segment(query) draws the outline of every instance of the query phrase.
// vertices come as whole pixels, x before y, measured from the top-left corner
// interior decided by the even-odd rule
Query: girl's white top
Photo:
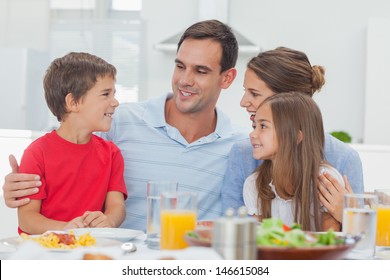
[[[276,217],[281,219],[283,223],[289,226],[293,224],[294,220],[294,207],[292,199],[285,200],[280,197],[277,193],[274,185],[273,185],[271,181],[269,185],[275,194],[275,197],[272,201],[271,206],[271,213],[272,217]],[[253,173],[245,180],[243,190],[243,197],[246,208],[247,207],[249,215],[261,215],[261,209],[257,209],[257,198],[258,194],[255,182],[257,177],[257,173]],[[345,188],[345,185],[341,174],[333,167],[328,164],[321,164],[320,169],[320,174],[327,172],[335,178],[337,179],[340,184]],[[322,204],[321,211],[328,211]],[[311,212],[313,211],[313,207],[311,207]]]

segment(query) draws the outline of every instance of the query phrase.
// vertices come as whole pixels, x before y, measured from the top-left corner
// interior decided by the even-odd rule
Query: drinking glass
[[[343,222],[342,221],[343,234],[357,235],[361,238],[357,243],[351,252],[348,257],[354,259],[369,259],[373,258],[375,251],[376,228],[377,216],[376,206],[379,198],[373,194],[345,194],[344,197]]]
[[[374,189],[374,194],[378,196],[377,215],[376,242],[376,246],[383,247],[386,249],[390,248],[390,189]]]
[[[161,230],[160,249],[182,249],[187,247],[188,245],[185,241],[184,236],[186,232],[195,229],[197,216],[197,193],[189,192],[166,192],[161,195],[161,210],[160,214],[161,224]]]
[[[146,239],[147,247],[151,249],[160,249],[160,197],[163,192],[176,192],[178,189],[178,183],[170,181],[148,181],[147,184],[147,237]]]

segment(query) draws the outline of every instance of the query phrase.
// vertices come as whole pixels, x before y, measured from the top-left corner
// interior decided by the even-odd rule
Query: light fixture
[[[216,19],[222,22],[228,23],[228,16],[230,7],[229,2],[231,0],[199,0],[198,10],[199,14],[199,21],[209,19]],[[252,54],[256,54],[260,52],[261,48],[252,42],[233,28],[233,32],[236,36],[239,46],[239,52],[244,53]],[[168,38],[159,43],[155,44],[154,47],[157,50],[167,52],[177,52],[177,45],[182,35],[183,31]]]

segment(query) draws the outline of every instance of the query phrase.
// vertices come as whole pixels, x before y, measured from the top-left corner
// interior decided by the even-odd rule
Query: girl
[[[253,149],[253,158],[264,161],[251,176],[247,178],[244,184],[243,195],[244,201],[250,214],[258,216],[260,220],[264,218],[275,217],[281,218],[286,225],[290,225],[294,222],[301,224],[303,229],[317,231],[326,230],[332,227],[339,231],[339,223],[328,213],[321,209],[316,185],[319,174],[325,171],[332,174],[344,186],[343,179],[339,172],[324,161],[324,131],[321,113],[318,107],[311,97],[302,93],[294,92],[273,94],[262,102],[256,112],[253,123],[254,130],[250,135],[250,139]]]

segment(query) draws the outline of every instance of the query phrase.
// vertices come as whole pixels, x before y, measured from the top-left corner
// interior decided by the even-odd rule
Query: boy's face
[[[107,131],[110,129],[112,121],[112,117],[116,107],[120,104],[115,97],[115,80],[109,76],[104,77],[99,77],[94,87],[89,90],[81,99],[79,105],[79,111],[77,116],[80,126],[91,132],[100,131]]]

